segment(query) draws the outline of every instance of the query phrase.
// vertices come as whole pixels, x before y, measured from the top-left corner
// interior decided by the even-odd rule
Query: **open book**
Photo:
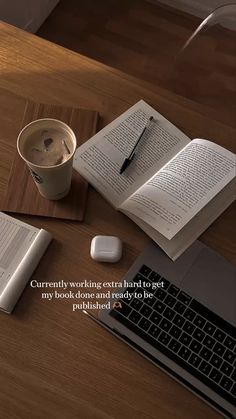
[[[29,279],[39,262],[50,242],[52,238],[50,234],[44,230],[38,229],[0,212],[0,310],[10,313],[13,309],[16,303]]]
[[[137,224],[174,260],[234,201],[235,172],[235,154],[207,140],[201,139],[190,140],[186,135],[145,102],[141,100],[103,129],[84,144],[77,149],[74,160],[74,167],[117,209],[123,212]],[[138,147],[137,152],[130,166],[121,174],[119,172],[124,160],[128,157],[142,130],[151,116],[155,117],[152,124],[146,131]]]

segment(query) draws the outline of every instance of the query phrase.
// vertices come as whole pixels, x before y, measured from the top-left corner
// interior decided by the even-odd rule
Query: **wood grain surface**
[[[216,24],[222,22],[223,18],[219,16],[217,22],[213,19],[207,29],[200,31],[199,35],[191,42],[188,48],[183,51],[183,45],[201,23],[201,18],[185,13],[176,9],[176,2],[171,2],[172,8],[158,1],[132,0],[101,0],[97,3],[93,0],[80,0],[78,8],[78,0],[61,0],[53,11],[37,32],[39,36],[129,74],[178,94],[203,105],[210,105],[218,110],[217,118],[235,126],[236,100],[235,78],[236,68],[236,31]],[[212,3],[212,9],[217,6],[216,2]]]
[[[27,166],[16,151],[15,151],[6,194],[3,201],[0,205],[1,210],[9,212],[51,217],[73,220],[82,221],[84,216],[86,204],[88,184],[79,173],[73,170],[71,188],[69,194],[64,198],[58,201],[50,201],[45,199],[40,195]],[[22,117],[21,129],[33,120],[44,118],[52,118],[61,120],[71,127],[75,134],[77,139],[77,147],[90,138],[96,131],[98,115],[96,111],[93,111],[55,105],[48,105],[27,101],[25,107]]]
[[[42,299],[40,289],[27,286],[12,315],[0,315],[1,338],[0,343],[0,416],[6,419],[78,419],[127,419],[135,417],[141,419],[219,419],[220,415],[181,385],[83,315],[80,311],[72,312],[71,302],[64,300],[47,301]],[[5,195],[16,138],[26,97],[34,101],[97,110],[101,117],[99,124],[101,128],[142,98],[155,108],[192,138],[197,137],[208,138],[232,150],[234,146],[235,129],[217,117],[218,108],[199,104],[158,87],[144,82],[3,23],[0,23],[0,194]],[[40,281],[105,281],[120,280],[147,242],[147,236],[124,215],[114,210],[94,189],[90,187],[84,223],[26,216],[18,217],[36,226],[45,228],[52,233],[54,239],[32,278]],[[201,237],[202,241],[209,245],[230,260],[235,262],[234,206],[230,206]],[[90,241],[95,234],[109,234],[119,236],[124,244],[123,258],[119,263],[112,265],[97,263],[91,259],[89,253]]]

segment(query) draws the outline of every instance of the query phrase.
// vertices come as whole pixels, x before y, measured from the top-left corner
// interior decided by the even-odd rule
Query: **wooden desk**
[[[12,316],[0,314],[0,417],[6,419],[95,419],[134,418],[145,419],[200,418],[217,419],[219,415],[190,392],[84,316],[81,312],[72,312],[69,301],[44,301],[40,299],[40,291],[27,286]],[[2,23],[0,29],[0,195],[5,192],[23,105],[25,97],[38,101],[72,105],[98,110],[100,114],[100,128],[109,122],[141,98],[148,102],[191,137],[201,136],[211,138],[232,150],[235,131],[233,127],[217,121],[217,109],[202,109],[199,105],[137,80],[115,70]],[[48,229],[55,239],[34,275],[34,279],[51,281],[66,280],[119,280],[143,248],[148,239],[144,233],[124,216],[111,208],[94,190],[90,188],[86,217],[83,223],[68,222],[32,217],[19,217],[37,226]],[[203,241],[232,261],[235,257],[233,250],[233,205],[201,236]],[[96,234],[117,234],[124,242],[124,256],[121,262],[114,266],[98,264],[90,259],[89,252],[90,239]]]

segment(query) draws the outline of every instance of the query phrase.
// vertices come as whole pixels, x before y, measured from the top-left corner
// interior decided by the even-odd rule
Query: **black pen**
[[[148,128],[150,124],[150,123],[153,119],[153,116],[151,116],[148,121],[146,125],[143,129],[136,142],[129,156],[124,161],[120,169],[120,174],[122,174],[130,164],[132,161],[135,155],[135,150],[143,136],[145,132]]]

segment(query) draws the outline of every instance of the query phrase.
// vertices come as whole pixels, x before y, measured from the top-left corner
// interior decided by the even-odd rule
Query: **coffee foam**
[[[30,162],[38,166],[55,166],[67,161],[73,151],[73,146],[71,143],[70,137],[66,131],[62,129],[52,128],[42,130],[38,130],[34,132],[29,136],[25,142],[23,149],[23,153],[26,159]]]

